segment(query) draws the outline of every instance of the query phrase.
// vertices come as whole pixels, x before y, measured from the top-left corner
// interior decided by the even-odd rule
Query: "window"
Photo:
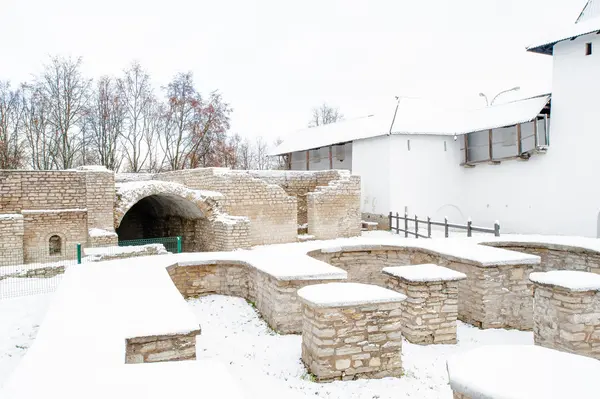
[[[585,48],[585,55],[587,56],[592,54],[592,43],[586,43]]]
[[[50,237],[49,242],[49,255],[60,255],[61,253],[61,239],[58,235],[54,235]]]
[[[341,144],[343,145],[337,145],[336,148],[336,157],[339,161],[343,161],[345,157],[345,145]]]

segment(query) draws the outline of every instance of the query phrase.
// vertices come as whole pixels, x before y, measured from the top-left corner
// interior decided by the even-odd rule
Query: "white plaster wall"
[[[390,145],[390,210],[402,214],[405,206],[410,216],[418,215],[420,220],[430,216],[432,220],[441,221],[446,215],[453,222],[463,218],[464,212],[459,200],[462,189],[460,180],[462,169],[459,165],[461,161],[460,140],[454,141],[452,136],[436,136],[392,135]],[[410,151],[407,145],[410,140]]]
[[[587,35],[574,40],[558,43],[554,48],[554,63],[552,105],[550,131],[550,144],[547,154],[532,156],[529,161],[506,161],[499,165],[482,164],[470,169],[461,169],[464,192],[461,202],[475,223],[489,225],[498,219],[504,232],[597,236],[600,201],[600,185],[597,180],[600,169],[600,129],[597,116],[600,111],[600,80],[597,76],[600,69],[600,38],[596,35]],[[593,54],[585,57],[585,45],[588,41],[593,43]]]
[[[353,141],[353,149],[352,168],[353,174],[361,176],[361,212],[387,215],[390,211],[390,184],[393,178],[393,174],[390,170],[390,147],[391,137],[387,136]]]

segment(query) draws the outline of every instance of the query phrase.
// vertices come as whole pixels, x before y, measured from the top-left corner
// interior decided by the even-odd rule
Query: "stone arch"
[[[213,224],[218,215],[223,215],[218,202],[222,197],[219,193],[199,191],[190,189],[178,183],[154,181],[121,183],[117,187],[114,225],[120,241],[129,240],[181,236],[184,251],[199,251],[212,249],[213,245],[208,241],[213,239],[214,233]]]

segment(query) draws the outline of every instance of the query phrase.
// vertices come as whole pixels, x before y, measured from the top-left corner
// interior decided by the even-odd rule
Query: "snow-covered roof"
[[[588,34],[598,32],[600,31],[600,16],[596,16],[593,18],[588,19],[566,26],[562,26],[554,30],[527,47],[527,50],[533,52],[550,55],[553,53],[553,46],[559,42],[576,38]]]
[[[600,16],[600,0],[588,0],[586,4],[580,14],[576,22],[579,23],[584,22],[590,19]]]
[[[444,109],[424,99],[401,98],[391,132],[393,134],[438,135],[459,135],[528,122],[534,119],[550,100],[550,94],[544,94],[511,102],[473,110],[455,109]],[[390,134],[390,128],[393,117],[393,112],[389,114],[384,113],[301,130],[291,134],[269,155],[278,155],[322,147]]]

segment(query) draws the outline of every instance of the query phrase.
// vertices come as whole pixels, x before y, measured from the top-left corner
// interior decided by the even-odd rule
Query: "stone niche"
[[[383,268],[383,273],[388,276],[387,287],[407,296],[407,300],[402,303],[402,333],[409,342],[417,344],[457,344],[458,290],[459,281],[467,279],[467,275],[447,268],[432,264],[390,267]]]
[[[590,357],[600,360],[600,275],[592,273],[575,271],[551,271],[547,272],[530,273],[530,278],[534,285],[534,341],[536,345]]]
[[[359,378],[371,378],[400,377],[402,373],[401,351],[402,347],[401,318],[401,302],[407,298],[401,294],[378,286],[353,283],[331,283],[308,286],[298,290],[298,295],[303,304],[302,351],[302,360],[317,381],[348,380]]]

